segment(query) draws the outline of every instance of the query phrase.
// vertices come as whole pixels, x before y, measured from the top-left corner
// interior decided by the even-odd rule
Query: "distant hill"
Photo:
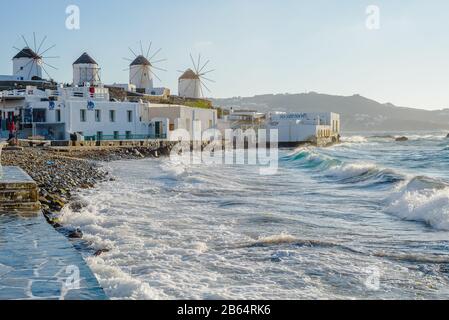
[[[344,131],[400,131],[423,130],[449,130],[449,109],[430,111],[418,109],[401,107],[390,104],[382,104],[359,95],[349,96],[338,96],[314,93],[294,94],[270,94],[251,97],[240,97],[225,99],[214,99],[213,102],[215,106],[227,108],[234,107],[238,109],[250,109],[265,112],[271,111],[304,112],[333,112],[340,113],[342,117],[342,127]]]

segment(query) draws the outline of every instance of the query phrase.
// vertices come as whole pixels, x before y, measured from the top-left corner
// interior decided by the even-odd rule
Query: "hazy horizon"
[[[449,26],[449,2],[437,0],[430,4],[420,1],[347,1],[343,3],[331,0],[305,1],[284,0],[242,1],[232,0],[215,4],[204,0],[160,2],[137,0],[127,3],[112,0],[38,1],[25,0],[11,3],[0,14],[3,48],[0,52],[0,74],[10,74],[12,67],[11,59],[17,51],[12,46],[23,47],[22,34],[33,43],[33,31],[40,40],[44,35],[49,36],[45,46],[58,45],[48,53],[61,58],[47,61],[59,70],[47,69],[54,79],[61,82],[71,82],[73,61],[86,51],[101,65],[103,83],[124,83],[128,81],[127,62],[121,57],[132,58],[128,46],[140,52],[140,40],[145,47],[153,40],[153,48],[163,48],[159,58],[168,58],[167,62],[158,65],[169,72],[157,72],[163,83],[156,80],[154,85],[169,87],[176,95],[178,70],[191,67],[189,53],[203,55],[204,60],[211,59],[210,68],[217,70],[210,77],[217,82],[209,86],[213,93],[206,95],[218,98],[247,97],[264,94],[318,92],[326,94],[346,96],[357,94],[379,102],[420,109],[435,110],[449,108],[449,42],[444,32]],[[66,7],[76,4],[80,10],[80,30],[66,29]],[[374,4],[379,8],[379,30],[367,28],[367,7]]]

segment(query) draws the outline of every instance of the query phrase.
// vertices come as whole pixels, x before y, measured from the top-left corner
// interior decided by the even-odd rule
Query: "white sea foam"
[[[399,187],[394,194],[387,199],[388,203],[386,211],[406,220],[424,222],[435,229],[444,230],[449,230],[449,188],[441,184],[432,182],[425,178],[415,178]]]
[[[362,136],[344,136],[342,137],[341,138],[341,142],[346,143],[364,143],[368,142],[368,139],[366,137]]]
[[[331,176],[338,179],[346,179],[363,175],[372,172],[381,170],[377,165],[370,163],[355,163],[353,164],[344,164],[329,168],[325,173],[327,176]]]
[[[105,290],[107,295],[114,299],[121,300],[125,299],[130,300],[156,300],[167,299],[167,296],[163,293],[151,287],[147,283],[136,278],[123,271],[119,267],[111,266],[110,263],[106,262],[101,258],[93,257],[87,257],[86,261],[91,269],[97,276],[99,283]]]
[[[396,298],[399,291],[402,297],[415,297],[418,289],[430,298],[435,291],[417,281],[423,275],[415,268],[409,268],[405,259],[401,270],[386,257],[364,254],[364,243],[376,244],[381,237],[381,247],[391,254],[399,249],[409,251],[408,242],[388,244],[383,242],[385,238],[411,239],[420,244],[429,240],[423,224],[410,224],[378,213],[386,195],[384,189],[359,188],[352,183],[342,188],[338,180],[372,173],[375,178],[383,173],[383,165],[370,163],[363,157],[371,155],[369,143],[359,143],[353,148],[339,149],[299,148],[294,154],[286,155],[277,176],[261,177],[245,166],[231,167],[215,167],[185,166],[180,169],[163,159],[110,163],[110,170],[117,180],[103,185],[94,191],[82,191],[86,201],[91,204],[77,213],[65,209],[62,219],[65,224],[80,227],[93,248],[111,250],[98,257],[89,257],[87,261],[110,297],[116,299],[280,299]],[[379,264],[395,281],[384,279],[381,290],[369,294],[364,286],[365,266]],[[445,189],[422,179],[409,182],[407,192],[416,192],[421,195],[423,188],[437,189],[435,195],[428,195],[436,205],[448,208],[443,196],[437,199],[436,193]],[[404,190],[399,190],[396,198],[386,204],[393,210],[403,210],[401,204],[415,199],[405,199]],[[439,289],[444,285],[443,276],[437,274],[431,281],[432,286]],[[413,248],[418,254],[427,255],[427,248]],[[325,179],[325,173],[333,175],[338,179]],[[277,219],[265,219],[268,212]],[[391,191],[392,185],[387,184],[387,192]]]
[[[276,245],[295,242],[298,239],[291,235],[286,233],[282,233],[282,234],[269,236],[263,237],[261,237],[253,243],[256,245]]]

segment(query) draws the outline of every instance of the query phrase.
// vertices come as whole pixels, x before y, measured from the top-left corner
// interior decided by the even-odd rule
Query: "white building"
[[[30,86],[23,90],[5,91],[0,94],[0,113],[2,121],[2,136],[7,137],[6,124],[6,119],[18,118],[20,123],[20,138],[41,137],[47,140],[69,140],[71,134],[78,133],[88,140],[128,140],[165,139],[169,138],[170,132],[177,129],[185,129],[190,132],[196,122],[201,122],[202,130],[214,128],[217,122],[217,110],[194,108],[177,105],[166,105],[138,102],[122,102],[110,101],[109,90],[101,86],[97,87],[61,87],[56,90],[42,91]]]
[[[202,131],[213,128],[216,128],[218,120],[217,111],[212,109],[193,108],[179,105],[172,105],[152,104],[149,110],[149,119],[155,119],[159,118],[168,119],[169,131],[173,131],[179,129],[186,129],[192,136],[196,122],[201,124]]]
[[[203,131],[217,126],[217,111],[212,109],[193,108],[180,105],[168,105],[143,102],[111,101],[109,89],[104,87],[100,78],[100,68],[96,61],[86,53],[73,62],[73,86],[60,86],[55,89],[40,90],[36,86],[25,83],[26,88],[6,91],[0,91],[0,137],[8,137],[7,122],[14,121],[18,126],[20,138],[42,138],[48,140],[69,140],[72,134],[78,133],[88,140],[127,140],[166,139],[170,137],[170,132],[179,129],[185,129],[190,132],[200,124]],[[14,58],[13,65],[21,77],[26,73],[26,79],[40,76],[39,62],[33,69],[26,69],[41,58],[26,48]],[[140,80],[125,86],[121,85],[114,85],[130,91],[138,91],[145,88],[145,94],[167,96],[171,93],[167,88],[154,88],[150,74],[141,73],[141,78],[147,77],[150,81],[145,82]],[[137,68],[147,65],[145,61],[140,60],[131,65]]]
[[[201,98],[201,81],[199,77],[193,70],[189,69],[185,72],[179,77],[178,82],[178,96],[185,98],[197,98],[195,99]]]
[[[276,112],[274,113],[268,113],[266,117],[266,128],[268,131],[274,129],[278,129],[278,136],[280,145],[285,144],[293,144],[303,142],[315,142],[318,140],[328,140],[332,142],[338,141],[340,134],[341,127],[340,122],[340,115],[335,113],[292,113]]]
[[[73,64],[73,86],[83,86],[87,84],[92,86],[96,86],[100,85],[101,81],[100,76],[100,68],[96,61],[86,53],[83,53]]]

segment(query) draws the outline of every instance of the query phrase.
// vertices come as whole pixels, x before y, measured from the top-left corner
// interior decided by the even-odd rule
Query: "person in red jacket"
[[[8,121],[7,128],[9,132],[9,140],[15,138],[16,128],[16,127],[15,123],[13,119],[11,119]]]

